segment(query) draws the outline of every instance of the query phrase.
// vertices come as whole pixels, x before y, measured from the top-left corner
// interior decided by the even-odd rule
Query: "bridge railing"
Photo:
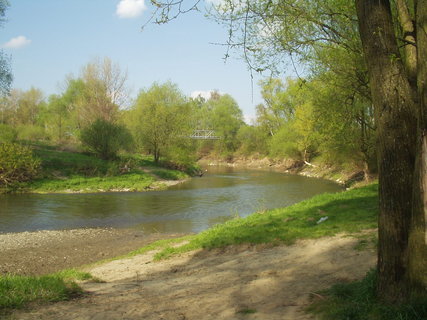
[[[221,139],[221,137],[215,135],[215,131],[214,130],[204,129],[196,129],[198,130],[194,130],[192,134],[189,136],[191,139],[210,140],[216,140]]]

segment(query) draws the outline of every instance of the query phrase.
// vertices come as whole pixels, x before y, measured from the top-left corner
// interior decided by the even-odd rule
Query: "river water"
[[[259,171],[221,167],[210,167],[203,177],[195,178],[164,191],[84,194],[32,194],[0,195],[0,233],[42,230],[52,230],[91,227],[136,227],[148,232],[183,233],[198,232],[218,223],[223,222],[236,216],[244,217],[255,211],[287,206],[318,194],[326,192],[337,192],[343,188],[330,181],[269,171]]]

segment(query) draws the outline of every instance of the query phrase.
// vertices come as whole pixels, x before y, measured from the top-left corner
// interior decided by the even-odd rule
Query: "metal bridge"
[[[193,133],[189,136],[191,139],[204,140],[217,140],[222,138],[220,137],[215,135],[215,131],[214,130],[206,129],[197,129],[193,131]]]

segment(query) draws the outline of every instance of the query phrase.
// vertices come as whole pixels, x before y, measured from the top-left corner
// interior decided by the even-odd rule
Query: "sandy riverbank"
[[[87,282],[81,284],[87,294],[75,300],[37,307],[28,311],[18,311],[11,315],[10,319],[130,319],[176,320],[225,319],[265,319],[304,320],[313,318],[304,311],[318,291],[338,282],[349,281],[362,278],[375,262],[374,248],[366,248],[362,251],[354,249],[359,240],[346,236],[336,236],[312,240],[302,240],[291,246],[235,246],[224,249],[207,251],[200,250],[184,254],[165,261],[153,262],[153,252],[125,259],[113,261],[92,267],[87,270],[105,282]]]

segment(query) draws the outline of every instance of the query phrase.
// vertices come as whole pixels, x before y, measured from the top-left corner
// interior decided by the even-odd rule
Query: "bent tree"
[[[380,211],[378,223],[379,235],[378,262],[378,282],[377,291],[379,298],[388,303],[404,302],[415,297],[427,297],[427,241],[426,236],[427,184],[427,0],[357,0],[353,1],[343,0],[306,1],[292,0],[273,1],[269,0],[220,0],[209,9],[210,15],[228,29],[229,37],[227,41],[228,49],[241,48],[243,56],[252,70],[259,71],[282,68],[283,55],[288,54],[304,63],[327,63],[320,53],[329,50],[343,50],[356,59],[363,53],[365,66],[357,66],[368,69],[371,96],[377,130],[377,144],[380,187]],[[164,23],[190,10],[196,9],[200,1],[190,1],[178,0],[172,3],[152,0],[152,4],[157,8],[157,23]],[[357,69],[353,76],[363,75],[363,70]],[[355,67],[349,63],[349,70]]]

